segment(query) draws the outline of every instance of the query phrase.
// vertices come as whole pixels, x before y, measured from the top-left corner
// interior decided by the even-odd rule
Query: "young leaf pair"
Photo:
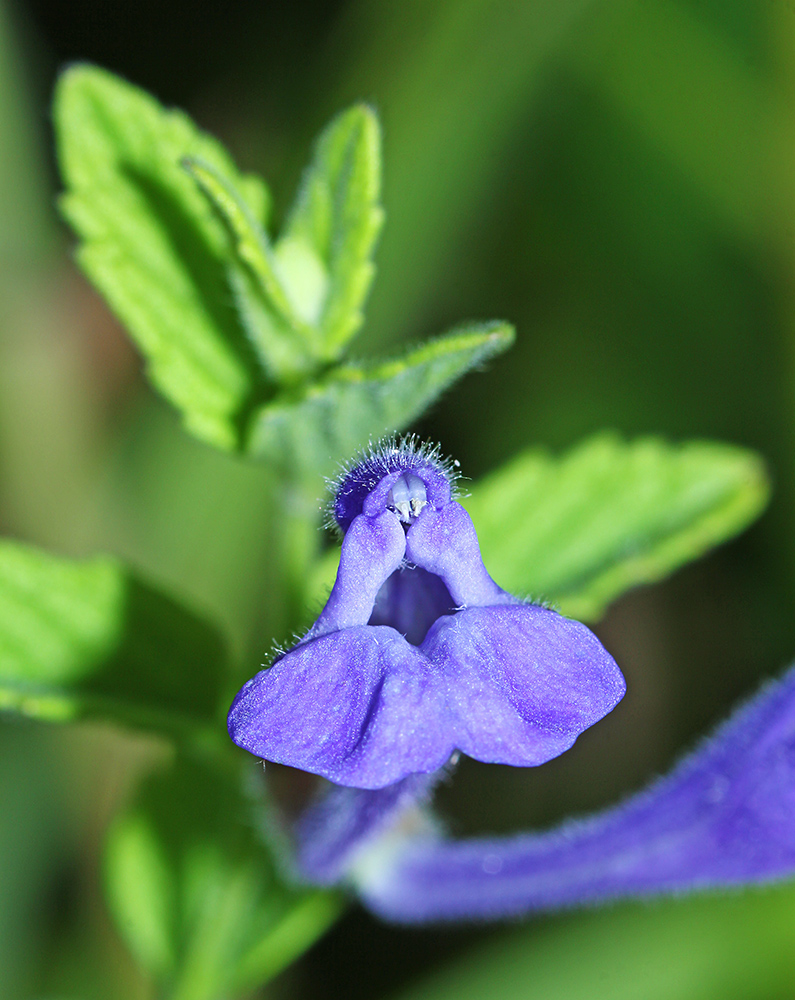
[[[356,106],[338,116],[321,135],[281,235],[273,244],[266,233],[271,198],[261,178],[240,173],[221,144],[197,128],[184,112],[164,110],[152,96],[96,67],[77,65],[61,76],[54,105],[60,160],[66,187],[60,206],[80,238],[78,261],[130,332],[146,359],[150,379],[180,412],[190,432],[215,446],[260,457],[292,472],[329,472],[368,441],[413,420],[454,380],[511,344],[514,331],[505,323],[472,324],[388,361],[342,361],[350,342],[361,325],[363,305],[373,277],[373,251],[384,214],[380,204],[380,139],[377,119],[369,107]]]

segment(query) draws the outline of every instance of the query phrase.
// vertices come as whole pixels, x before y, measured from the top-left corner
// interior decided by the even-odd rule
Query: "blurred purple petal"
[[[435,785],[445,776],[445,769],[426,775],[414,774],[392,785],[377,790],[366,790],[337,786],[332,787],[313,805],[309,807],[301,818],[296,829],[297,851],[295,859],[299,877],[318,885],[332,885],[344,879],[349,863],[361,845],[401,820],[405,823],[406,814],[411,813],[417,823],[427,830],[433,823],[428,812],[416,808],[430,801]]]
[[[436,836],[404,837],[399,845],[385,841],[356,866],[354,876],[360,896],[373,911],[390,920],[411,923],[469,919],[493,919],[632,897],[741,885],[792,877],[795,873],[795,667],[780,682],[769,684],[750,702],[739,709],[715,734],[664,778],[617,807],[578,822],[568,822],[549,832],[502,838],[448,841]]]

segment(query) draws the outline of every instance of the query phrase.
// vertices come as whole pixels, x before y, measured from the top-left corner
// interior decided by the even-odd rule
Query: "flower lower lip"
[[[614,662],[586,627],[537,606],[504,605],[497,607],[468,609],[436,620],[419,649],[412,646],[391,627],[367,625],[330,632],[301,645],[243,689],[230,710],[230,732],[236,743],[264,758],[319,774],[339,784],[372,789],[386,786],[414,773],[429,773],[442,767],[456,749],[482,761],[534,767],[568,750],[580,733],[608,713],[624,694],[624,681]]]

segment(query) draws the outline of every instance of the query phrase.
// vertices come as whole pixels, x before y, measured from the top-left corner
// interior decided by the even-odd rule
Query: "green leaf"
[[[643,439],[628,444],[611,435],[598,435],[558,459],[538,450],[527,451],[474,486],[470,497],[462,499],[476,526],[486,567],[499,584],[510,592],[554,600],[566,614],[589,621],[599,617],[609,602],[633,586],[656,581],[742,530],[758,516],[768,500],[769,486],[761,460],[751,452],[723,444],[704,442],[671,445],[656,439]]]
[[[218,634],[210,626],[128,572],[112,558],[97,558],[84,562],[62,559],[22,545],[0,541],[0,708],[49,721],[68,721],[85,717],[97,717],[171,734],[215,724],[227,668],[226,650]]]
[[[194,158],[186,158],[182,163],[226,224],[234,241],[233,252],[229,262],[229,276],[241,319],[266,371],[275,382],[289,381],[308,372],[312,366],[316,340],[313,329],[301,320],[293,308],[282,285],[265,231],[255,218],[240,194],[212,165]]]
[[[468,371],[508,348],[513,343],[514,329],[505,323],[494,323],[464,327],[408,351],[402,357],[389,361],[339,365],[314,384],[298,392],[282,394],[255,414],[248,449],[253,454],[322,474],[330,473],[339,462],[352,456],[368,442],[387,433],[401,430],[433,403],[449,385]]]
[[[324,354],[328,360],[335,360],[362,323],[362,307],[374,274],[372,254],[383,219],[383,211],[379,203],[381,166],[379,125],[375,112],[363,105],[353,107],[336,117],[321,135],[317,143],[313,160],[305,175],[293,210],[275,250],[282,276],[297,312],[320,331]]]
[[[132,808],[112,825],[106,853],[106,881],[110,903],[121,931],[141,964],[152,973],[171,1000],[214,1000],[248,991],[272,977],[309,947],[334,921],[343,909],[340,897],[328,892],[288,886],[279,878],[273,855],[254,822],[252,805],[236,792],[234,782],[197,762],[178,761],[174,767],[151,778],[144,786]]]
[[[150,95],[98,68],[84,65],[68,69],[59,80],[54,109],[59,159],[66,188],[60,207],[80,238],[77,259],[130,332],[146,358],[149,376],[161,392],[181,411],[187,427],[201,439],[228,450],[238,446],[241,415],[260,394],[262,378],[255,353],[248,343],[228,287],[229,238],[222,221],[180,163],[187,156],[206,163],[230,185],[241,192],[253,218],[263,219],[268,197],[261,180],[240,176],[222,145],[199,130],[183,112],[164,110]]]

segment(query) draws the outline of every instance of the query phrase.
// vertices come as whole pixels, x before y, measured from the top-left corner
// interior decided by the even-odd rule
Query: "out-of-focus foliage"
[[[677,447],[655,439],[642,439],[628,445],[613,436],[599,435],[557,460],[537,449],[522,454],[472,487],[471,495],[462,501],[476,524],[485,563],[500,584],[511,592],[537,595],[554,601],[565,614],[584,620],[598,619],[612,600],[634,585],[656,581],[739,531],[756,518],[768,499],[767,478],[756,454],[728,446],[700,441]]]
[[[650,905],[624,905],[608,911],[587,913],[575,918],[560,918],[544,929],[534,925],[505,933],[501,938],[449,965],[445,970],[393,997],[402,1000],[478,1000],[485,995],[498,995],[505,1000],[591,1000],[599,996],[615,1000],[715,1000],[729,996],[742,1000],[787,997],[795,974],[791,926],[795,897],[792,887],[759,890],[747,896],[731,894],[685,901],[667,901]]]
[[[331,892],[287,887],[277,874],[272,852],[255,825],[266,817],[262,788],[257,789],[260,801],[247,801],[237,793],[229,774],[220,774],[196,761],[180,761],[149,779],[130,808],[114,822],[107,848],[106,868],[110,902],[122,931],[140,961],[174,1000],[212,1000],[224,996],[236,996],[268,980],[292,961],[339,916],[343,902]]]
[[[412,349],[389,361],[362,363],[350,362],[339,366],[299,394],[288,394],[284,402],[278,399],[255,414],[250,449],[256,455],[269,458],[272,462],[313,469],[322,475],[333,475],[343,456],[353,456],[366,440],[377,440],[388,432],[404,426],[417,417],[458,377],[508,348],[514,340],[513,329],[506,323],[464,327]]]
[[[219,698],[225,689],[227,660],[224,643],[216,630],[125,570],[115,559],[101,558],[76,563],[6,541],[0,543],[0,708],[49,721],[70,721],[92,716],[173,734],[181,730],[218,724]]]

